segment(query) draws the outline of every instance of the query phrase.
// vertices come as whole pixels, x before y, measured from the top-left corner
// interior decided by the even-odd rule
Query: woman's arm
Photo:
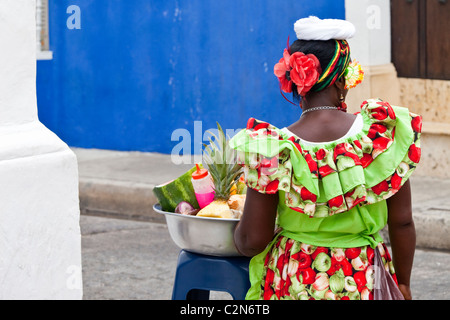
[[[246,256],[253,256],[263,251],[269,242],[272,240],[274,233],[278,201],[278,192],[275,194],[263,194],[250,188],[247,188],[247,192],[243,215],[234,232],[234,239],[236,247],[240,253]]]
[[[396,194],[387,200],[388,210],[388,225],[393,261],[400,289],[406,300],[411,300],[410,279],[415,250],[416,236],[414,223],[412,215],[410,182],[408,180]]]

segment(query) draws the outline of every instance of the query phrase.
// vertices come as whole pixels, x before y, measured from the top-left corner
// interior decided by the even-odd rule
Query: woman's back
[[[335,110],[324,110],[324,111],[317,113],[306,114],[298,120],[298,121],[287,127],[288,130],[303,140],[311,142],[328,142],[340,139],[347,134],[354,124],[357,117],[356,115]]]

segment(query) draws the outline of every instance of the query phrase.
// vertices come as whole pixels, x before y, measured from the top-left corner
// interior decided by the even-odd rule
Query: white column
[[[36,4],[35,0],[1,0],[0,5],[0,60],[2,64],[0,71],[0,299],[82,299],[81,264],[81,240],[79,222],[78,175],[76,157],[66,144],[39,122],[37,114],[36,91]]]
[[[350,46],[352,59],[358,60],[364,68],[365,74],[365,79],[361,85],[350,91],[347,99],[347,103],[352,111],[355,111],[364,100],[370,98],[380,98],[393,104],[400,104],[399,85],[395,68],[391,61],[391,34],[390,11],[390,0],[345,0],[346,19],[354,24],[356,28],[356,36],[348,41]]]

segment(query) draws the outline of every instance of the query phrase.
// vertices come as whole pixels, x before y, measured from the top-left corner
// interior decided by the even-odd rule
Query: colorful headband
[[[324,69],[317,82],[311,90],[314,92],[320,91],[331,85],[344,74],[350,62],[350,49],[346,40],[335,40],[336,44],[336,48],[333,57],[325,69]]]

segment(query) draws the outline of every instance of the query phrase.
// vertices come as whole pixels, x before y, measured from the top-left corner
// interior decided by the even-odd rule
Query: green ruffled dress
[[[378,99],[373,99],[362,102],[360,113],[363,121],[362,131],[328,143],[307,144],[287,130],[278,129],[270,124],[253,118],[249,119],[247,126],[230,140],[230,146],[236,150],[238,162],[243,165],[247,186],[262,193],[279,193],[279,199],[277,223],[281,230],[263,252],[252,258],[250,265],[250,277],[251,287],[245,299],[342,299],[373,298],[373,282],[359,280],[363,275],[354,276],[359,272],[367,273],[373,263],[374,248],[381,252],[386,268],[395,276],[390,256],[379,232],[387,223],[387,210],[386,199],[396,193],[414,171],[420,158],[420,147],[421,117],[404,108],[392,106]]]

